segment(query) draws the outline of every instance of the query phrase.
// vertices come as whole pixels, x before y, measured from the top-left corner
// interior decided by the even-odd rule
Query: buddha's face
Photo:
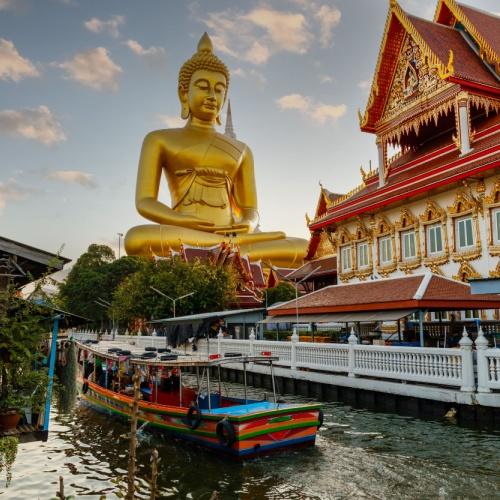
[[[213,122],[218,115],[224,103],[227,84],[226,78],[222,73],[205,70],[196,70],[191,77],[189,88],[185,97],[192,115],[200,120]]]

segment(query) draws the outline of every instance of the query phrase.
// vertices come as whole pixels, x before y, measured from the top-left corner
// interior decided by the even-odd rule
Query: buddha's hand
[[[224,226],[215,226],[211,229],[214,233],[223,235],[228,234],[235,234],[248,233],[250,229],[250,224],[244,223],[235,224]]]
[[[176,214],[175,218],[174,224],[180,226],[189,228],[201,231],[210,232],[214,232],[214,223],[197,217],[183,214]]]

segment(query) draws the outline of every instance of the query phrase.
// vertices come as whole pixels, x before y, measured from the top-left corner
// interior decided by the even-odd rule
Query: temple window
[[[343,272],[350,271],[352,268],[351,250],[351,246],[350,245],[346,245],[341,247],[341,253],[340,251],[341,259],[341,268]]]
[[[491,211],[491,217],[492,231],[493,241],[494,245],[500,245],[500,208]]]
[[[364,242],[358,243],[357,246],[357,267],[360,268],[365,268],[369,266],[368,245],[368,244],[365,240]]]
[[[463,311],[463,319],[480,319],[480,311],[478,310],[465,310],[467,311]]]
[[[475,245],[474,239],[473,224],[472,217],[464,217],[456,220],[456,247],[459,251],[469,249]]]
[[[427,248],[429,256],[443,253],[444,248],[443,244],[442,227],[442,223],[438,223],[427,226]]]
[[[389,236],[379,238],[378,246],[379,248],[379,261],[380,265],[386,265],[392,263],[393,259],[392,250],[392,238]]]
[[[416,242],[415,233],[414,229],[409,231],[405,231],[401,233],[401,237],[402,259],[405,260],[411,260],[416,258]]]

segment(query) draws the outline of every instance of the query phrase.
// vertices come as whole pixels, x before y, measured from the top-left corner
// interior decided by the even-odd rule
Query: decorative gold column
[[[463,91],[457,95],[457,126],[458,124],[457,137],[459,140],[459,144],[461,155],[465,155],[471,151],[470,140],[469,111],[469,96],[467,92]]]
[[[386,171],[386,145],[382,138],[379,135],[376,140],[376,143],[378,151],[378,158],[379,180],[379,187],[383,187],[385,185]]]

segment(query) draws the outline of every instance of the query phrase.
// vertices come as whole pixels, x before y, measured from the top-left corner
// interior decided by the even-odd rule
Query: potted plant
[[[22,416],[21,411],[25,404],[26,399],[22,396],[15,393],[10,387],[10,389],[5,397],[0,398],[0,429],[4,430],[11,430],[16,428]]]

